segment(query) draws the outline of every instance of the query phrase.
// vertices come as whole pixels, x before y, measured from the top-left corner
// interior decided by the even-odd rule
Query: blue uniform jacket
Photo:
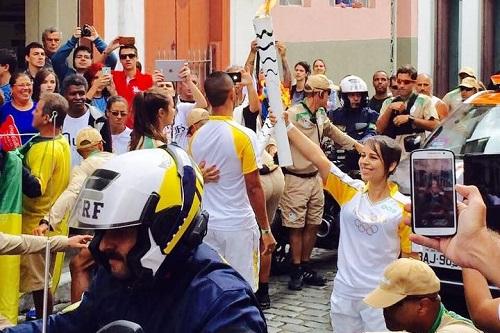
[[[351,137],[356,140],[362,140],[372,136],[376,135],[376,124],[379,114],[375,111],[367,107],[360,109],[347,109],[345,106],[336,110],[331,113],[331,122],[339,127]],[[356,130],[355,125],[357,123],[365,123],[369,125],[364,130]]]
[[[57,314],[49,316],[47,332],[82,333],[96,332],[100,328],[113,321],[122,319],[131,321],[141,325],[145,333],[164,332],[180,332],[184,333],[195,332],[267,332],[265,320],[250,287],[236,271],[222,261],[219,255],[211,248],[202,243],[186,263],[170,277],[158,281],[148,288],[134,288],[115,278],[103,268],[99,268],[88,292],[84,294],[81,304],[77,309],[63,314]],[[9,328],[4,332],[41,332],[41,319]]]

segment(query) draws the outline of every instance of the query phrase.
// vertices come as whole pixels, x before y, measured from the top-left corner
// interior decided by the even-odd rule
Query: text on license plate
[[[455,264],[450,260],[446,258],[443,254],[434,250],[423,248],[421,252],[420,251],[421,259],[422,261],[434,267],[446,268],[460,270],[460,267]]]

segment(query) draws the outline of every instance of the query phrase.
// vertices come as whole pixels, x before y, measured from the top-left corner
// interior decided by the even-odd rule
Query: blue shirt
[[[90,104],[95,107],[100,111],[101,111],[104,116],[105,113],[107,104],[107,100],[105,96],[102,96],[98,98],[92,98]]]
[[[6,84],[0,87],[1,91],[2,90],[4,97],[4,104],[5,104],[11,101],[11,87],[9,83]]]
[[[26,111],[20,111],[13,106],[12,102],[8,102],[0,108],[0,125],[4,122],[8,115],[12,115],[15,124],[20,134],[34,134],[38,133],[38,130],[32,126],[33,116],[33,112],[36,107],[36,103],[33,103],[33,107]],[[24,144],[31,139],[32,135],[21,135],[22,144]]]

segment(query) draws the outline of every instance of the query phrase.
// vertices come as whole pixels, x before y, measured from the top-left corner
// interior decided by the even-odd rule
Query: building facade
[[[500,2],[495,0],[361,0],[362,8],[349,7],[350,0],[279,0],[271,12],[277,39],[287,44],[289,65],[302,60],[310,62],[320,57],[327,63],[327,74],[335,83],[348,74],[357,74],[370,83],[373,71],[381,69],[391,73],[401,64],[412,63],[419,71],[431,74],[435,80],[435,94],[440,96],[457,85],[459,67],[471,66],[483,81],[487,81],[491,73],[500,70]],[[232,64],[244,65],[254,34],[252,21],[263,0],[18,0],[1,0],[0,5],[0,46],[16,49],[21,56],[24,45],[32,41],[40,41],[42,31],[48,26],[58,26],[63,32],[63,42],[73,34],[76,25],[93,24],[108,43],[116,36],[135,36],[140,58],[146,71],[153,71],[155,59],[189,59],[194,70],[203,75],[214,69],[223,69]],[[339,6],[342,1],[348,6]]]

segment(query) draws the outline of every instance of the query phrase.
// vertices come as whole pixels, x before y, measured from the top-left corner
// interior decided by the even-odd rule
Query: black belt
[[[309,173],[302,174],[293,172],[285,168],[283,168],[283,172],[284,174],[288,174],[301,178],[311,178],[315,177],[318,173],[318,171],[316,171]]]
[[[271,173],[278,169],[278,167],[275,168],[271,170],[267,165],[263,165],[260,169],[259,167],[259,174],[262,175],[266,175]]]

